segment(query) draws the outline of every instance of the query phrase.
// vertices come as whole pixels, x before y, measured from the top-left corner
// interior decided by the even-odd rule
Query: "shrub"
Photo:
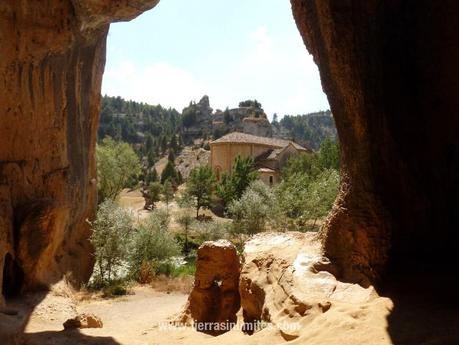
[[[230,231],[230,224],[228,223],[212,221],[206,222],[200,222],[196,227],[197,232],[198,234],[199,242],[202,243],[206,241],[214,241],[227,238]]]
[[[132,214],[128,211],[120,207],[113,201],[109,199],[99,205],[95,221],[89,223],[93,232],[90,239],[95,249],[94,255],[96,260],[95,269],[95,281],[103,285],[110,282],[118,276],[119,271],[125,262],[128,252],[129,243],[133,230],[133,223]]]
[[[246,234],[251,235],[265,230],[266,225],[269,219],[275,203],[274,195],[270,188],[260,181],[254,181],[244,193],[240,199],[232,202],[228,207],[228,211],[233,221],[233,229],[235,233]]]
[[[168,230],[169,217],[162,211],[154,210],[145,224],[142,224],[134,236],[130,256],[130,269],[132,276],[136,279],[141,278],[141,274],[149,265],[151,269],[163,261],[165,261],[180,253],[180,247],[172,234]],[[146,275],[144,271],[142,275]]]
[[[302,231],[314,229],[316,220],[325,217],[331,209],[339,188],[339,175],[337,171],[333,169],[326,169],[321,172],[313,179],[306,175],[297,173],[284,180],[276,189],[276,196],[277,202],[273,214],[276,215],[272,218],[278,228],[285,230],[293,230]],[[313,221],[313,226],[308,225],[309,220]]]

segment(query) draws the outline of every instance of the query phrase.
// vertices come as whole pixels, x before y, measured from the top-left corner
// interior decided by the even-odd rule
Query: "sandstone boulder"
[[[319,243],[315,233],[292,233],[263,233],[255,236],[246,243],[244,250],[244,264],[241,271],[239,289],[245,325],[245,330],[249,333],[256,331],[259,323],[266,322],[278,328],[285,340],[291,340],[303,335],[305,326],[335,306],[350,305],[358,305],[369,302],[378,297],[375,291],[372,287],[365,289],[358,285],[339,282],[330,272],[320,270],[328,267],[328,259],[322,256]]]
[[[236,248],[229,241],[223,240],[212,242],[204,242],[198,250],[197,255],[196,270],[194,286],[189,298],[184,312],[179,318],[179,322],[195,323],[197,325],[205,323],[210,326],[205,329],[196,329],[212,334],[217,334],[224,333],[226,329],[215,329],[212,325],[216,325],[222,323],[228,324],[235,323],[237,319],[236,314],[240,307],[240,301],[238,289],[239,285],[240,263]]]
[[[76,329],[76,328],[80,329],[87,328],[101,328],[103,327],[103,323],[101,319],[93,314],[80,314],[73,318],[67,320],[63,325],[65,330],[70,329]]]

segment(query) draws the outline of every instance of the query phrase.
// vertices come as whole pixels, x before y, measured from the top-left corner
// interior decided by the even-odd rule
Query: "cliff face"
[[[459,168],[459,144],[457,137],[459,130],[459,100],[457,96],[459,81],[459,43],[456,34],[459,23],[459,8],[456,1],[360,1],[292,0],[293,13],[306,45],[319,67],[322,82],[334,115],[342,149],[342,182],[340,194],[323,233],[324,249],[341,278],[362,283],[380,278],[386,267],[404,271],[457,269],[455,254],[459,248],[458,216],[459,198],[458,184]],[[443,258],[441,268],[432,262],[439,257]]]
[[[66,275],[74,284],[88,279],[92,269],[91,248],[88,239],[89,233],[86,219],[93,214],[96,202],[96,179],[94,153],[99,110],[101,82],[105,59],[105,41],[110,21],[132,18],[155,5],[157,1],[137,1],[136,8],[130,6],[128,1],[92,1],[88,0],[35,2],[6,0],[0,4],[0,72],[1,79],[0,96],[0,269],[0,281],[4,295],[52,283]]]

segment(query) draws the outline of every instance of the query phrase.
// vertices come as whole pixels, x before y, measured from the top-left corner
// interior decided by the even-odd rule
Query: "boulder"
[[[194,286],[184,311],[178,318],[178,322],[184,323],[194,323],[197,330],[212,334],[220,334],[230,330],[231,324],[237,321],[236,313],[240,309],[239,286],[240,264],[239,258],[235,246],[228,241],[223,240],[213,242],[209,241],[202,244],[198,250],[197,255],[196,270]],[[229,326],[217,328],[219,324],[224,324]],[[199,327],[204,324],[207,325],[205,329]]]
[[[93,314],[80,314],[73,318],[67,320],[63,325],[65,330],[70,329],[77,329],[90,328],[101,328],[103,327],[103,323],[101,319]]]
[[[330,310],[334,306],[353,304],[358,305],[370,302],[379,297],[372,287],[365,289],[358,285],[339,282],[330,272],[323,270],[329,267],[329,260],[322,256],[320,244],[315,233],[307,233],[289,232],[287,233],[263,233],[255,236],[248,241],[244,248],[244,263],[240,275],[239,290],[246,332],[252,333],[258,330],[260,323],[269,323],[279,329],[285,339],[294,339],[304,334],[303,327]]]

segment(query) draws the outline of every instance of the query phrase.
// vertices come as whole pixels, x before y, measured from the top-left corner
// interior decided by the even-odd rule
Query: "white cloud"
[[[240,100],[250,98],[256,98],[262,103],[267,114],[271,116],[275,111],[280,116],[287,114],[301,114],[326,109],[328,105],[326,98],[322,91],[317,67],[303,45],[297,41],[284,41],[269,32],[266,26],[260,26],[248,34],[247,38],[250,48],[241,54],[238,59],[218,75],[221,80],[213,78],[213,83],[209,83],[211,92],[218,97],[211,97],[211,102],[230,98],[233,102],[225,104],[216,103],[221,109],[227,105],[235,105]]]
[[[179,111],[188,104],[191,99],[198,100],[207,92],[205,86],[190,73],[176,66],[163,62],[157,63],[140,68],[127,59],[113,66],[108,67],[105,71],[102,90],[103,94],[115,96],[120,95],[124,98],[152,104],[160,104],[166,107],[174,107]]]
[[[187,69],[165,62],[159,62],[144,66],[127,59],[114,63],[108,62],[103,82],[103,93],[152,104],[160,104],[166,107],[173,107],[180,111],[184,107],[192,100],[198,101],[204,94],[208,94],[213,108],[235,107],[242,99],[257,98],[262,104],[269,117],[275,112],[280,116],[287,114],[302,114],[327,108],[327,101],[320,84],[317,67],[301,42],[293,39],[285,40],[271,33],[266,26],[259,26],[246,34],[245,42],[241,39],[240,50],[232,51],[230,58],[227,51],[209,52],[208,61],[200,61]]]

